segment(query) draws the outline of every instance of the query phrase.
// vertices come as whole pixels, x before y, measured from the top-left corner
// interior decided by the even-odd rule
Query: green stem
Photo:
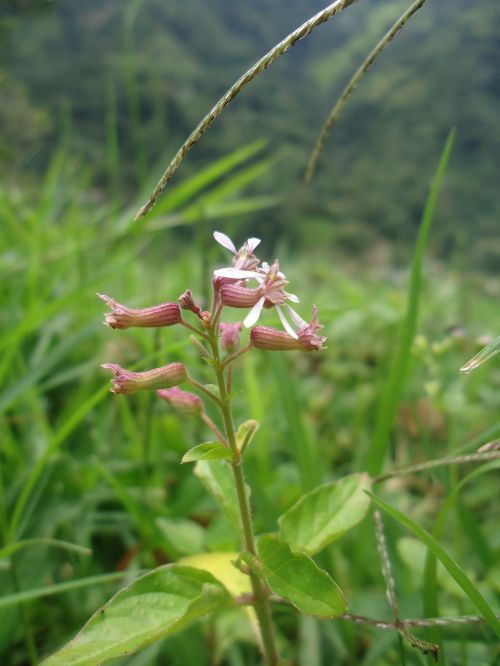
[[[232,469],[237,495],[243,535],[242,544],[244,549],[258,558],[251,518],[250,508],[245,486],[241,454],[237,446],[230,399],[224,375],[224,367],[221,361],[217,336],[212,327],[210,344],[213,356],[215,372],[221,398],[220,407],[224,422],[228,442],[233,454]],[[253,572],[249,572],[251,584],[255,601],[254,605],[260,629],[265,663],[269,666],[277,666],[280,662],[275,641],[268,591],[258,576]],[[214,318],[214,324],[217,324],[217,318]]]
[[[180,322],[181,326],[182,325],[189,330],[206,340],[208,340],[208,335],[203,331],[194,326],[189,322],[186,319],[182,318]]]
[[[226,438],[212,420],[206,413],[207,412],[202,412],[200,416],[205,423],[212,431],[216,436],[219,441],[225,446],[229,449],[229,445]]]
[[[189,376],[187,381],[194,386],[206,395],[220,407],[222,408],[222,400],[217,397],[213,392],[201,383],[194,379],[193,377]]]
[[[237,359],[243,355],[254,348],[251,342],[249,344],[242,348],[226,358],[222,364],[222,367],[225,368],[233,363]]]
[[[410,467],[390,471],[374,478],[373,483],[379,483],[388,479],[399,475],[412,474],[421,471],[425,471],[434,468],[442,466],[458,464],[464,464],[474,462],[483,462],[500,458],[500,451],[496,450],[480,452],[458,456],[441,458],[414,465]]]

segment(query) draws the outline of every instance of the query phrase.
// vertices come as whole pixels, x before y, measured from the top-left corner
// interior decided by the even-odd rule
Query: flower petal
[[[252,327],[258,320],[260,316],[265,300],[264,296],[257,301],[257,302],[252,308],[249,313],[244,320],[243,323],[246,328]]]
[[[276,308],[278,315],[283,326],[285,330],[289,335],[295,339],[299,339],[296,333],[293,328],[287,320],[284,314],[279,306],[277,304]]]
[[[290,315],[295,324],[300,328],[307,325],[307,322],[301,318],[295,310],[289,305],[285,303],[285,307],[287,308]]]
[[[291,302],[298,303],[300,302],[300,299],[296,295],[285,291],[284,293],[288,301],[289,299]]]
[[[228,236],[220,232],[216,231],[213,234],[214,239],[221,245],[225,248],[229,250],[234,254],[238,253],[234,244]]]
[[[258,273],[251,271],[242,270],[231,267],[226,268],[218,269],[214,271],[214,275],[221,277],[236,279],[256,278],[257,279],[262,277]]]
[[[262,239],[252,237],[252,238],[247,239],[246,243],[248,248],[249,248],[250,252],[254,253],[253,252],[258,245],[260,244],[261,240]]]

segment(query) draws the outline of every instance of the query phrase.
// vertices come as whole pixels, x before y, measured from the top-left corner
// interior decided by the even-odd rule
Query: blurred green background
[[[392,465],[403,465],[477,447],[500,436],[500,366],[495,358],[465,378],[457,369],[498,331],[499,267],[500,7],[497,1],[429,0],[377,62],[353,96],[327,142],[311,186],[302,183],[307,158],[327,114],[351,74],[407,4],[399,0],[362,0],[324,25],[254,81],[220,117],[181,166],[151,215],[136,223],[132,217],[185,137],[233,81],[281,38],[324,5],[316,0],[172,0],[0,1],[0,251],[1,291],[0,420],[1,434],[0,533],[4,548],[31,538],[39,541],[0,558],[0,663],[10,665],[32,664],[70,638],[117,587],[105,580],[49,597],[36,590],[131,568],[132,572],[202,551],[236,549],[238,544],[191,470],[178,464],[185,450],[208,437],[202,426],[181,420],[151,396],[111,397],[100,362],[112,361],[141,370],[174,360],[185,360],[201,380],[210,378],[182,330],[114,332],[101,326],[103,306],[94,293],[100,291],[134,307],[175,299],[188,287],[200,298],[208,298],[210,270],[228,261],[210,237],[215,228],[229,234],[239,246],[249,235],[262,237],[261,259],[279,258],[305,318],[317,302],[329,347],[322,355],[249,354],[235,375],[237,419],[258,418],[262,426],[247,458],[257,530],[275,530],[276,518],[311,486],[365,468],[407,302],[408,272],[422,213],[439,157],[451,128],[456,127],[456,141],[440,192],[425,256],[417,333],[408,351],[408,372],[397,396],[397,408],[385,446]],[[294,612],[279,607],[276,613],[284,654],[298,664],[400,664],[401,656],[397,635],[340,623],[297,622]],[[494,606],[498,591],[499,530],[491,510],[497,486],[493,473],[465,485],[449,515],[443,542]],[[202,624],[125,661],[129,664],[258,664],[260,658],[242,617],[223,616],[208,629]],[[377,558],[371,517],[328,552],[322,562],[349,596],[351,612],[390,618]],[[386,498],[431,530],[443,503],[470,470],[449,469],[398,478],[383,486]],[[386,519],[403,617],[421,617],[426,587],[421,544]],[[493,637],[483,627],[444,630],[446,664],[490,666],[499,655]],[[440,615],[476,613],[467,598],[442,575],[438,588]],[[42,540],[55,538],[93,549],[91,557],[57,548]],[[428,663],[414,649],[405,649],[407,664]],[[21,605],[12,601],[18,591],[29,591],[31,600]],[[279,323],[266,311],[264,325]]]
[[[356,93],[327,144],[313,185],[309,189],[300,184],[307,155],[327,114],[346,81],[370,49],[407,5],[399,0],[365,0],[355,4],[296,47],[249,87],[217,122],[176,176],[176,183],[228,151],[254,139],[267,140],[266,154],[275,161],[267,173],[252,186],[252,190],[281,197],[283,204],[267,216],[275,236],[285,232],[290,239],[303,241],[304,218],[327,241],[353,249],[370,247],[377,237],[391,238],[391,253],[412,241],[437,154],[451,126],[457,128],[458,139],[441,204],[443,217],[434,235],[435,250],[446,257],[462,251],[473,265],[498,269],[498,156],[500,149],[498,98],[500,89],[498,31],[499,11],[497,0],[484,0],[479,7],[464,0],[429,1],[387,50]],[[156,176],[197,122],[237,77],[282,37],[323,6],[318,0],[230,1],[95,0],[54,2],[13,0],[1,3],[1,36],[0,165],[11,183],[37,182],[61,137],[65,134],[73,167],[89,174],[89,190],[100,199],[128,200]]]

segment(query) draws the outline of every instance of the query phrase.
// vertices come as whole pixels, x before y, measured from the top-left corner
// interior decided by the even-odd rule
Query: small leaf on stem
[[[241,525],[238,506],[238,500],[230,466],[225,460],[205,460],[197,462],[194,471],[195,475],[198,476],[208,491],[213,497],[228,520],[240,533],[241,531]]]
[[[181,461],[181,463],[195,462],[199,460],[221,460],[223,459],[230,460],[232,457],[231,451],[218,442],[205,442],[194,447],[185,453]]]
[[[260,560],[262,575],[273,592],[289,601],[300,611],[308,615],[324,618],[335,618],[343,614],[347,606],[343,593],[328,573],[318,567],[309,556],[302,554],[294,554],[290,549],[289,545],[274,535],[269,534],[261,536],[257,544]]]
[[[251,419],[246,421],[240,425],[236,434],[236,439],[237,447],[242,454],[246,448],[251,441],[258,430],[260,426],[259,422],[255,420]]]

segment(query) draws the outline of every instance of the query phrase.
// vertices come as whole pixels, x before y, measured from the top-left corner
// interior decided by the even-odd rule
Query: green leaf
[[[496,634],[500,637],[500,624],[493,611],[487,602],[476,587],[463,570],[445,550],[433,536],[409,517],[388,504],[380,498],[367,490],[367,493],[376,504],[404,526],[411,530],[415,535],[421,539],[429,549],[441,562],[467,595],[471,601],[487,622]]]
[[[300,500],[279,518],[280,534],[283,539],[290,544],[292,549],[314,555],[331,542],[342,537],[344,533],[359,523],[366,514],[370,503],[369,499],[364,491],[371,487],[371,481],[367,474],[361,473],[347,476],[337,481],[325,484],[304,495]]]
[[[200,460],[230,460],[232,457],[231,451],[220,443],[218,442],[205,442],[194,447],[185,453],[181,461],[183,463],[194,462]]]
[[[95,613],[75,638],[55,654],[43,662],[43,666],[96,666],[110,659],[125,655],[177,631],[202,616],[227,606],[231,603],[231,597],[224,587],[209,573],[198,569],[173,564],[161,567],[141,577],[115,595],[108,603]]]
[[[239,552],[212,552],[199,554],[183,558],[181,564],[201,569],[207,571],[223,584],[226,589],[235,597],[251,593],[251,585],[249,576],[242,573],[233,563],[239,556]]]
[[[172,518],[158,517],[155,522],[165,539],[165,547],[170,559],[178,559],[179,556],[188,555],[192,555],[198,553],[203,549],[204,533],[204,529],[198,524],[190,520],[179,518]]]
[[[253,419],[250,419],[241,424],[238,429],[236,435],[236,441],[238,449],[243,453],[246,448],[251,442],[259,428],[259,422]]]
[[[294,554],[286,543],[282,541],[275,535],[264,535],[258,539],[258,549],[262,575],[273,592],[289,601],[300,611],[305,614],[323,618],[337,618],[345,612],[347,604],[341,590],[329,575],[317,566],[309,556],[302,554]]]
[[[440,159],[424,209],[412,264],[410,280],[408,288],[406,313],[401,325],[399,342],[383,388],[378,407],[372,444],[367,454],[363,467],[372,475],[379,474],[383,468],[389,443],[389,437],[394,419],[403,389],[410,361],[412,345],[417,329],[420,296],[422,280],[422,263],[429,233],[435,210],[438,195],[455,139],[455,131],[451,130],[441,155]]]
[[[237,530],[241,530],[240,520],[238,510],[238,501],[231,469],[229,465],[226,461],[197,461],[194,472],[200,479],[208,491],[213,497],[229,521]]]
[[[219,398],[220,398],[220,392],[218,386],[215,384],[207,384],[206,383],[205,388],[210,391],[214,394]],[[213,365],[213,359],[207,359],[206,358],[207,362],[211,361]]]

